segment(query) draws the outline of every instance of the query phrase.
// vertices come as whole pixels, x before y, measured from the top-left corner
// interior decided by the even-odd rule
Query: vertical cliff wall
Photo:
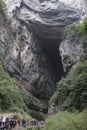
[[[62,40],[63,32],[64,28],[69,25],[75,22],[80,22],[82,19],[86,14],[86,5],[85,0],[81,1],[82,0],[69,0],[67,4],[67,0],[42,0],[44,1],[38,0],[9,0],[4,0],[7,6],[8,16],[10,18],[11,22],[11,35],[7,32],[2,30],[5,30],[5,26],[1,23],[1,25],[3,29],[0,29],[0,44],[1,48],[0,49],[0,53],[4,62],[5,67],[11,76],[15,77],[20,80],[24,88],[27,92],[31,92],[34,96],[40,99],[49,99],[55,90],[55,85],[57,80],[58,81],[64,73],[64,71],[61,59],[59,50],[59,46]],[[63,42],[61,45],[61,49],[63,49]],[[6,40],[7,38],[8,37],[12,40]]]

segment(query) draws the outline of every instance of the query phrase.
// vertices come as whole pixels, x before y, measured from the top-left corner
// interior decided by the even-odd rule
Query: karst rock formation
[[[86,0],[3,0],[5,3],[7,7],[7,14],[10,20],[11,24],[11,29],[10,34],[8,31],[4,25],[3,26],[3,21],[4,21],[1,14],[0,15],[2,19],[2,21],[0,25],[1,26],[0,31],[0,54],[4,63],[5,68],[9,73],[10,75],[19,79],[24,89],[22,90],[29,92],[30,92],[36,97],[40,99],[49,99],[55,90],[56,86],[55,88],[56,81],[59,81],[62,75],[63,76],[64,75],[64,71],[66,71],[67,66],[69,66],[67,63],[63,62],[64,55],[69,55],[69,59],[73,59],[72,54],[73,49],[71,49],[71,52],[69,51],[72,46],[73,45],[68,45],[69,41],[70,40],[62,41],[63,35],[63,31],[65,27],[73,23],[77,23],[81,22],[86,15],[87,13],[86,5]],[[75,57],[79,57],[78,56],[79,50],[81,50],[81,46],[80,45],[78,51],[75,55]],[[76,58],[75,63],[77,63],[79,59],[77,58]],[[66,42],[66,46],[62,44]]]

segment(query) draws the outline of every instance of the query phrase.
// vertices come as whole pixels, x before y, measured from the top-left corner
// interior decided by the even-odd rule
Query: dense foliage
[[[79,114],[77,113],[62,112],[60,112],[54,115],[55,116],[50,116],[46,121],[44,130],[87,130],[87,111],[83,111],[83,112]]]
[[[71,36],[72,37],[72,36],[76,38],[76,37],[79,37],[80,38],[81,37],[81,38],[84,39],[82,38],[83,37],[83,35],[87,35],[87,17],[84,18],[83,22],[79,24],[74,23],[74,24],[69,25],[64,31],[64,37],[69,36],[70,37]],[[82,37],[81,37],[82,36]]]
[[[23,93],[23,90],[22,93],[24,101],[29,110],[29,114],[33,117],[39,120],[40,120],[44,119],[46,114],[47,114],[48,106],[48,105],[47,101],[37,99],[37,98],[30,93],[28,91],[28,94],[26,90],[26,93]]]
[[[5,71],[3,68],[2,64],[1,63],[0,61],[0,110],[3,111],[20,111],[20,109],[25,109],[25,105],[21,95],[20,96],[20,92],[18,88],[13,82],[13,81]]]
[[[64,78],[62,78],[62,80],[58,83],[57,88],[57,90],[51,99],[50,102],[53,102],[57,104],[58,106],[59,104],[64,111],[66,109],[71,110],[76,109],[81,111],[82,110],[87,107],[87,60],[85,61],[83,61],[85,62],[79,65],[78,66],[76,69],[71,72]]]
[[[87,34],[87,16],[85,19],[84,17],[83,23],[81,25],[80,32],[83,34]]]

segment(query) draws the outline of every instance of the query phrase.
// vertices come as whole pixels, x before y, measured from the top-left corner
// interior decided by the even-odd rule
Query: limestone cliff
[[[75,67],[79,64],[82,54],[83,56],[84,50],[83,44],[82,37],[81,38],[75,37],[69,35],[65,38],[66,39],[62,41],[59,48],[60,50],[61,57],[64,70],[66,72],[70,71],[70,69]]]
[[[3,29],[0,29],[0,53],[4,63],[6,69],[10,74],[11,76],[15,77],[19,80],[20,80],[24,91],[30,92],[36,97],[40,99],[49,99],[55,90],[55,85],[57,80],[58,82],[62,75],[64,75],[63,64],[62,66],[64,59],[64,49],[69,50],[69,48],[71,48],[71,52],[67,51],[67,53],[70,53],[71,57],[69,61],[70,67],[73,63],[77,62],[78,62],[78,58],[76,59],[72,58],[72,51],[77,49],[77,46],[73,48],[72,45],[67,46],[70,41],[66,39],[66,44],[61,43],[63,34],[63,31],[66,26],[71,24],[75,22],[80,22],[86,14],[87,12],[86,5],[86,1],[84,0],[69,0],[67,3],[67,0],[14,0],[4,0],[7,6],[8,16],[11,20],[11,35],[13,35],[9,37],[13,40],[7,40],[9,36],[6,36],[10,34],[7,31],[1,22],[0,25]],[[59,44],[60,46],[61,53],[62,59],[62,63],[61,60],[59,49]],[[72,59],[76,60],[72,63],[71,59]],[[75,53],[74,52],[75,56],[74,57],[79,54]],[[64,69],[66,69],[67,68],[65,64]],[[80,53],[80,50],[78,50],[78,53]]]

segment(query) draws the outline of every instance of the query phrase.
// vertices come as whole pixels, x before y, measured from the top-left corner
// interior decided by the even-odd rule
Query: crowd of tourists
[[[44,121],[40,121],[33,119],[30,121],[26,120],[25,118],[21,119],[15,119],[14,117],[12,118],[6,117],[8,118],[6,118],[2,116],[1,118],[0,116],[0,130],[11,130],[15,128],[16,127],[17,128],[21,126],[22,128],[26,128],[27,127],[28,128],[33,126],[37,126],[44,125]]]
[[[12,130],[13,127],[14,129],[17,124],[18,122],[16,119],[7,117],[8,118],[6,118],[2,116],[1,118],[0,116],[0,130]]]

